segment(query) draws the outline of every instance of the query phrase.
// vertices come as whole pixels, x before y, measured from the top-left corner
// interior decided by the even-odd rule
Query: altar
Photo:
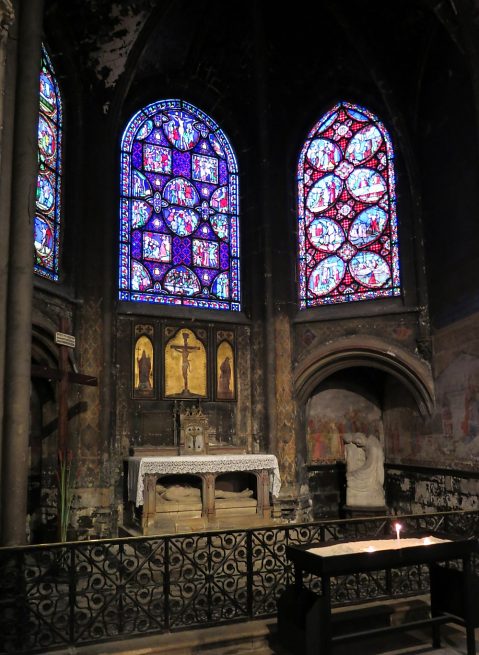
[[[474,614],[475,596],[477,589],[471,563],[471,555],[477,548],[477,540],[445,535],[425,535],[418,538],[373,540],[366,542],[334,542],[311,544],[300,546],[286,546],[286,556],[294,564],[295,578],[295,588],[287,590],[278,603],[278,629],[287,639],[293,634],[298,644],[304,639],[300,647],[301,655],[330,655],[333,644],[349,641],[355,641],[360,638],[425,625],[431,625],[433,648],[440,648],[440,638],[439,625],[453,621],[465,625],[467,638],[467,655],[475,655]],[[431,597],[431,618],[395,626],[390,626],[348,634],[333,634],[331,615],[331,577],[377,570],[387,570],[418,564],[429,564]],[[321,577],[322,594],[318,596],[305,589],[303,582],[304,573]],[[462,560],[462,570],[437,565],[452,560]],[[452,598],[460,598],[460,603],[451,604]],[[297,638],[298,624],[301,635]],[[298,622],[298,610],[302,615]]]
[[[153,524],[157,514],[158,500],[157,486],[161,479],[174,474],[180,481],[182,476],[194,476],[200,480],[200,514],[210,521],[224,508],[216,497],[217,480],[222,474],[233,473],[251,473],[256,481],[256,489],[252,490],[254,497],[254,513],[262,518],[270,518],[271,512],[270,494],[278,496],[281,484],[277,458],[272,454],[241,454],[211,455],[154,456],[132,457],[127,458],[128,474],[128,500],[134,503],[136,507],[142,507],[141,527],[144,534],[148,534],[148,529]],[[246,498],[239,504],[248,510],[253,503],[246,502]],[[242,493],[237,493],[238,498],[242,497]]]

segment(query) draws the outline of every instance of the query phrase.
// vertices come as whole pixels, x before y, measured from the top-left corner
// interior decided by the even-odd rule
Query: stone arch
[[[375,337],[361,336],[352,336],[339,339],[329,343],[317,349],[297,365],[293,378],[295,395],[300,405],[305,405],[319,384],[328,377],[339,370],[359,366],[375,368],[388,373],[398,380],[409,390],[416,402],[421,416],[430,416],[434,406],[434,388],[431,370],[427,363],[419,359],[415,355],[396,345]]]

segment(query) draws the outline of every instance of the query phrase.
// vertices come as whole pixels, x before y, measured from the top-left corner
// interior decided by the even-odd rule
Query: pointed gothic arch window
[[[302,308],[345,302],[396,296],[400,294],[400,282],[393,146],[389,134],[377,117],[361,106],[340,102],[324,115],[311,130],[301,152],[297,170],[298,200],[299,301]]]
[[[57,282],[59,278],[61,213],[62,159],[62,103],[60,91],[51,61],[44,46],[42,46],[39,101],[38,144],[38,156],[39,166],[36,193],[36,213],[34,223],[34,252],[35,256],[34,269],[36,274]]]
[[[239,227],[238,206],[238,175],[236,158],[227,137],[212,119],[193,105],[181,100],[165,100],[148,105],[133,116],[125,129],[121,143],[121,178],[119,300],[223,310],[240,310]]]

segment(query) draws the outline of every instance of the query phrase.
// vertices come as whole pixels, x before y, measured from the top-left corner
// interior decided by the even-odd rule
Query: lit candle
[[[366,551],[372,553],[373,551],[374,553],[376,549],[372,546],[368,546],[366,550]]]
[[[425,537],[423,540],[423,545],[430,545],[432,543],[430,538],[429,537]]]
[[[395,527],[396,533],[396,537],[399,542],[400,539],[400,531],[402,527],[401,524],[397,523],[396,523],[394,527]]]

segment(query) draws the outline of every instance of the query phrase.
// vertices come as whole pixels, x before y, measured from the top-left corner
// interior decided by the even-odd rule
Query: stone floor
[[[55,651],[57,655],[305,655],[287,649],[280,642],[276,632],[276,620],[265,620],[242,623],[183,632],[151,636],[139,639],[124,640],[95,646],[74,647],[60,651]],[[466,643],[464,630],[458,626],[449,625],[441,627],[442,649],[432,650],[430,630],[420,630],[367,639],[334,647],[334,655],[466,655]],[[479,628],[476,632],[477,649],[479,654]]]

